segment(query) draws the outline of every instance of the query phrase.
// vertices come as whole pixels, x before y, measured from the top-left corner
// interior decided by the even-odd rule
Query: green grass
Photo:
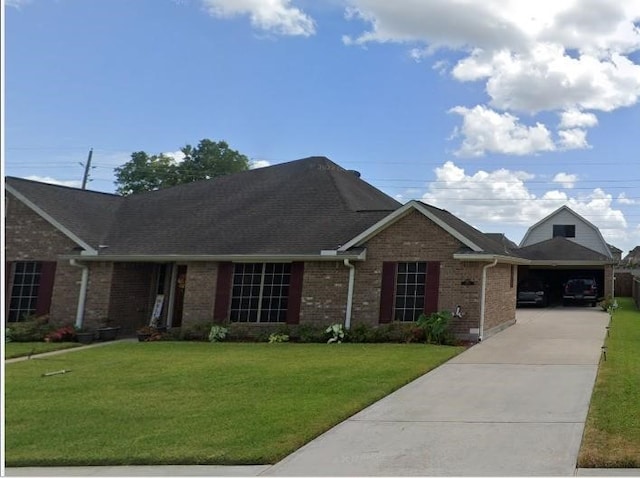
[[[59,342],[55,343],[37,342],[10,342],[5,344],[5,359],[15,358],[23,356],[33,355],[48,352],[76,347],[82,345],[74,342]]]
[[[7,365],[5,388],[6,425],[5,430],[5,457],[7,466],[129,464],[266,464],[275,462],[344,419],[462,351],[461,347],[391,344],[256,344],[176,342],[122,343]],[[68,374],[43,377],[44,373],[63,369],[72,370]]]
[[[582,467],[640,467],[640,313],[629,298],[618,298],[619,307],[615,312],[611,323],[610,336],[607,340],[607,360],[601,362],[591,402],[578,464]]]

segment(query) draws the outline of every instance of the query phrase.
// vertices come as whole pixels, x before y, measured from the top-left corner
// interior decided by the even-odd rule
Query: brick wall
[[[6,192],[5,197],[6,212],[5,223],[5,261],[56,261],[56,273],[53,287],[51,308],[49,316],[52,323],[59,324],[72,324],[75,320],[79,291],[79,283],[81,275],[80,269],[69,265],[68,261],[57,260],[59,254],[72,254],[75,243],[29,208],[10,194]],[[11,291],[10,277],[7,278],[6,290]]]
[[[218,264],[209,262],[190,262],[187,266],[187,276],[183,310],[182,327],[204,322],[212,323],[215,300],[215,292],[217,277]]]
[[[494,328],[493,332],[497,331],[504,326],[515,321],[516,303],[517,271],[517,266],[512,266],[508,264],[498,264],[494,267],[487,269],[486,299],[485,308],[484,337],[490,336]]]
[[[345,318],[348,288],[349,269],[341,262],[307,262],[305,264],[301,304],[300,323],[327,325],[344,322]]]
[[[85,307],[84,322],[84,326],[88,328],[94,328],[105,325],[108,319],[113,319],[109,314],[109,310],[113,272],[113,263],[89,263],[89,277]]]

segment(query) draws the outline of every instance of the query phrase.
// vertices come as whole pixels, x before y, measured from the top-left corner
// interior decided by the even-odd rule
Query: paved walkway
[[[492,337],[343,422],[264,472],[263,475],[396,476],[421,475],[455,476],[484,475],[494,476],[573,475],[591,394],[597,371],[608,315],[595,308],[519,309],[517,324]]]
[[[575,466],[608,318],[607,314],[593,308],[519,309],[517,324],[478,345],[343,422],[273,466],[181,466],[10,468],[5,470],[7,476],[369,476],[447,475],[464,476],[541,476],[640,476],[640,470],[576,470]]]

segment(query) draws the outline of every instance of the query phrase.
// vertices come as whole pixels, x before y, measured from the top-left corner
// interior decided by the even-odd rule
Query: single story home
[[[5,181],[5,312],[6,322],[22,321],[26,316],[48,314],[53,323],[95,327],[108,320],[130,334],[154,316],[169,327],[183,327],[199,323],[242,324],[257,331],[283,323],[293,327],[303,324],[327,325],[342,322],[346,327],[415,321],[422,312],[453,311],[453,331],[461,338],[480,340],[515,322],[517,275],[539,267],[565,267],[568,263],[548,262],[543,252],[557,252],[556,243],[546,246],[536,224],[520,248],[500,234],[485,234],[445,210],[417,201],[401,204],[361,179],[357,172],[344,169],[323,156],[309,158],[125,197],[8,177]],[[569,266],[601,269],[606,283],[609,257],[600,250],[586,261],[579,254],[584,248],[566,233],[562,243],[578,255]],[[563,213],[570,214],[579,237],[584,225],[566,209]]]

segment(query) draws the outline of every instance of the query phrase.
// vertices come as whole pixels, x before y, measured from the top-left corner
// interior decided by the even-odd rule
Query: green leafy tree
[[[188,144],[180,150],[186,156],[183,160],[177,161],[173,158],[164,154],[150,155],[142,151],[132,153],[130,161],[115,169],[117,192],[122,195],[128,195],[145,191],[151,191],[190,182],[209,179],[228,174],[248,170],[250,166],[250,161],[246,156],[233,149],[224,141],[215,142],[208,139],[202,139],[195,148]]]

